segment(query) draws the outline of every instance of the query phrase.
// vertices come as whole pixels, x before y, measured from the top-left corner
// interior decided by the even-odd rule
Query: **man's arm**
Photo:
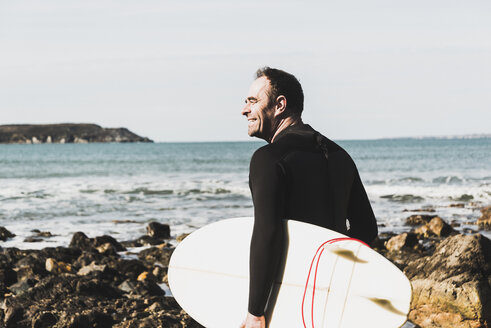
[[[264,314],[264,311],[282,252],[282,248],[283,228],[282,221],[284,189],[282,185],[282,172],[272,155],[262,149],[256,152],[251,160],[250,173],[250,184],[254,206],[254,224],[250,248],[250,272],[249,301],[248,310],[250,314],[260,317]]]
[[[347,214],[350,225],[350,228],[348,232],[349,236],[355,238],[359,239],[369,244],[374,240],[377,235],[378,231],[376,220],[366,192],[359,175],[358,171],[355,166],[355,175],[350,194]]]

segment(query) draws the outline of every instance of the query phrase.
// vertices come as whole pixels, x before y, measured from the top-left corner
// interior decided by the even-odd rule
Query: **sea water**
[[[217,142],[213,143],[144,143],[0,145],[0,225],[15,233],[16,237],[0,244],[4,247],[35,248],[50,246],[67,246],[74,232],[82,231],[90,237],[108,234],[121,241],[133,239],[145,233],[145,226],[152,221],[170,224],[172,236],[192,231],[206,224],[226,218],[253,215],[253,207],[248,184],[248,170],[250,158],[255,150],[265,144],[261,142]],[[353,158],[359,170],[381,230],[398,232],[408,230],[404,224],[405,218],[420,209],[431,208],[446,221],[460,224],[460,229],[477,227],[470,224],[480,216],[479,207],[491,204],[491,138],[459,139],[431,139],[396,139],[337,141]],[[54,236],[35,243],[24,242],[25,238],[33,235],[32,229],[51,232]],[[457,203],[465,203],[464,208],[450,206]]]

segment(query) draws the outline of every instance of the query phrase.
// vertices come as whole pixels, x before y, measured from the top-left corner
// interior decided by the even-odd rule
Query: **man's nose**
[[[251,112],[250,108],[250,104],[248,103],[246,103],[244,107],[242,109],[241,113],[242,115],[246,115],[247,117],[247,114]]]

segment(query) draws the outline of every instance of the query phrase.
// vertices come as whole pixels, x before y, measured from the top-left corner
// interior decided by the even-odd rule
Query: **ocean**
[[[0,225],[15,233],[16,237],[0,244],[4,247],[38,248],[68,245],[74,232],[82,231],[90,237],[108,234],[120,241],[134,239],[145,233],[146,226],[151,220],[169,224],[174,237],[215,221],[232,217],[253,216],[253,208],[248,183],[248,169],[250,157],[256,149],[262,146],[263,142],[206,142],[202,143],[144,143],[0,145]],[[401,232],[411,229],[404,225],[405,218],[413,214],[426,214],[415,210],[433,208],[435,213],[459,229],[478,229],[473,223],[480,216],[479,207],[491,204],[491,138],[455,139],[424,138],[420,139],[392,139],[336,141],[350,153],[356,163],[373,207],[381,231]],[[33,235],[32,229],[51,232],[52,237],[44,237],[38,242],[24,242],[25,238]],[[481,232],[489,237],[489,232]]]

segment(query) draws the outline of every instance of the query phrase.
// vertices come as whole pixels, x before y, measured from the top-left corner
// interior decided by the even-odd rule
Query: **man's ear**
[[[274,116],[279,116],[283,114],[284,113],[286,109],[287,103],[286,97],[282,95],[281,95],[276,98],[275,112]]]

